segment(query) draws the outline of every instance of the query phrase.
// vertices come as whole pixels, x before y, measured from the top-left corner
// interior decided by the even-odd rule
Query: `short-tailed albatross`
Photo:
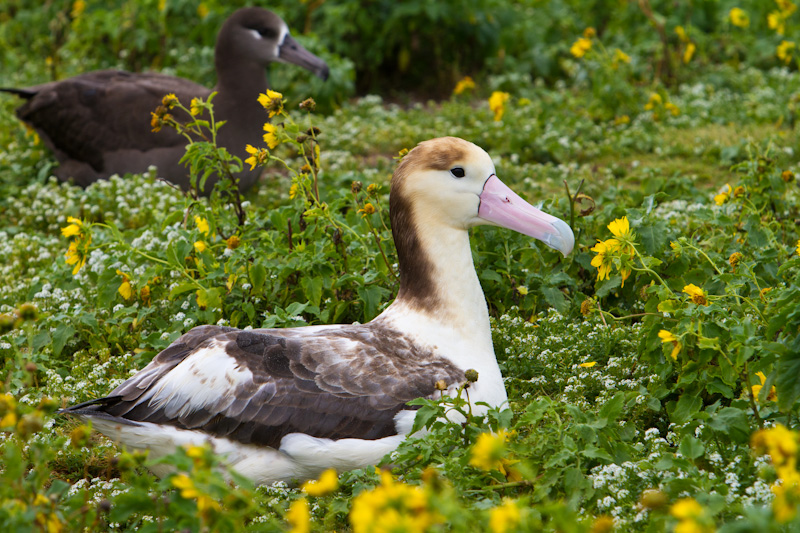
[[[443,380],[451,392],[465,381],[465,370],[477,369],[480,379],[470,387],[469,400],[499,407],[508,399],[493,349],[487,305],[473,265],[468,229],[481,224],[503,226],[538,239],[566,255],[572,250],[575,237],[567,224],[527,204],[497,178],[491,157],[478,146],[458,138],[446,137],[423,142],[407,154],[396,168],[391,184],[390,215],[400,269],[400,288],[396,300],[380,315],[367,324],[312,326],[295,328],[242,330],[218,326],[202,326],[192,329],[155,357],[151,363],[103,398],[70,407],[62,411],[92,422],[94,428],[131,449],[149,449],[155,457],[173,451],[176,446],[209,442],[232,468],[259,484],[283,480],[315,478],[324,469],[346,470],[374,464],[397,447],[411,429],[415,412],[406,402],[419,397],[434,397],[437,381]]]
[[[34,128],[59,161],[55,174],[62,181],[72,180],[81,187],[116,174],[145,172],[152,164],[158,168],[158,175],[185,189],[189,187],[188,169],[180,161],[185,152],[186,139],[170,128],[152,132],[151,116],[166,94],[174,93],[187,108],[194,97],[207,99],[213,90],[185,79],[154,73],[135,73],[113,70],[104,70],[86,73],[67,79],[22,89],[0,89],[28,100],[16,110],[19,118]],[[218,34],[215,49],[215,66],[217,74],[217,95],[213,102],[217,121],[227,121],[219,130],[218,144],[243,160],[247,157],[245,146],[260,141],[267,115],[256,99],[269,88],[264,67],[273,62],[295,63],[326,80],[329,66],[293,39],[285,22],[271,11],[253,7],[237,10],[225,21]],[[238,176],[241,190],[251,187],[259,177],[260,169],[249,170],[246,166]],[[211,176],[205,190],[209,192],[217,178]]]

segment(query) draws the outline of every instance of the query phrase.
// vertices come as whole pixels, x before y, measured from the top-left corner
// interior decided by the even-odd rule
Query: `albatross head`
[[[441,224],[465,230],[478,225],[492,225],[508,228],[537,239],[566,256],[573,250],[574,236],[569,226],[561,220],[537,209],[521,198],[498,179],[491,157],[481,148],[470,142],[455,137],[445,137],[422,142],[405,156],[395,172],[390,198],[395,202],[413,205],[415,224],[422,229],[429,224]]]
[[[308,70],[324,80],[328,77],[329,69],[326,63],[299,44],[290,34],[286,23],[279,17],[270,11],[257,7],[238,9],[224,24],[218,36],[217,49],[218,61],[229,62],[240,56],[265,66],[272,62],[292,63]]]

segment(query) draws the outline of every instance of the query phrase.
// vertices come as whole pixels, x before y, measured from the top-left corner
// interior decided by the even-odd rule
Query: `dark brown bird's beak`
[[[279,47],[278,59],[283,62],[295,64],[308,70],[323,80],[327,80],[329,73],[329,67],[324,61],[307,50],[287,33],[282,43]]]

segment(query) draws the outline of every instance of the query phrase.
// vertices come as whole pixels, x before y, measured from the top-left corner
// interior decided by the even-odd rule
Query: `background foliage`
[[[800,16],[791,2],[531,1],[386,2],[271,2],[301,41],[331,64],[332,76],[325,84],[286,64],[270,67],[271,84],[287,98],[278,147],[260,185],[245,196],[246,223],[221,198],[195,200],[146,175],[116,178],[82,189],[53,181],[53,157],[13,118],[14,96],[0,98],[0,351],[5,395],[0,395],[0,522],[7,530],[298,530],[309,527],[326,530],[402,524],[407,530],[444,529],[599,531],[713,531],[790,530],[797,527],[800,486],[796,467],[800,356],[800,280],[796,113],[800,92],[796,53]],[[395,255],[388,225],[388,182],[398,150],[442,134],[476,141],[494,157],[499,176],[524,196],[572,224],[577,248],[567,259],[505,230],[484,227],[473,232],[474,257],[492,315],[495,348],[510,396],[509,409],[474,418],[464,427],[437,421],[442,409],[464,408],[457,398],[424,403],[418,422],[429,425],[429,436],[405,443],[390,460],[396,480],[367,469],[341,474],[336,491],[227,484],[208,449],[178,450],[170,460],[182,474],[156,481],[143,466],[149,459],[124,452],[52,411],[63,405],[104,395],[186,330],[198,324],[274,327],[371,320],[397,292]],[[24,86],[100,68],[155,69],[213,85],[213,42],[219,24],[240,2],[11,2],[0,8],[0,86]],[[78,272],[63,260],[71,241],[87,254]],[[312,124],[321,130],[316,141],[292,141]],[[296,108],[309,95],[320,104],[313,115]],[[65,238],[68,216],[80,221],[77,235]]]

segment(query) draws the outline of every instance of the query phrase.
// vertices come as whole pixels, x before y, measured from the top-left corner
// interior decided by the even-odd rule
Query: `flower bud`
[[[468,382],[473,383],[477,381],[479,376],[479,373],[474,369],[469,369],[465,371],[465,376]]]

